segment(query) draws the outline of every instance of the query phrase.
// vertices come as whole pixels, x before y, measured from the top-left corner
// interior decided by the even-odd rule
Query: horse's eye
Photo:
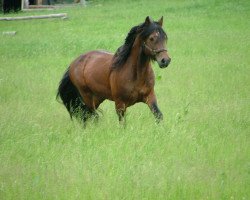
[[[151,36],[150,41],[154,41],[154,38],[152,37]]]

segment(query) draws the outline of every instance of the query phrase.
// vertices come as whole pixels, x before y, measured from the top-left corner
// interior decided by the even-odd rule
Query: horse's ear
[[[163,16],[158,20],[158,24],[162,27],[163,23]]]
[[[152,23],[153,23],[153,21],[151,17],[149,16],[147,16],[145,20],[145,24],[148,25]]]

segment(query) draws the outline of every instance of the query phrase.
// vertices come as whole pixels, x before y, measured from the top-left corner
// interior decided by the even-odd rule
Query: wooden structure
[[[0,11],[3,10],[5,14],[6,13],[14,10],[15,11],[23,10],[36,9],[50,9],[63,7],[67,5],[72,5],[76,6],[81,5],[85,5],[85,0],[0,0]]]
[[[7,21],[22,20],[37,19],[55,18],[57,18],[66,19],[67,17],[67,13],[59,13],[57,14],[52,14],[44,15],[28,16],[12,17],[0,17],[0,21]]]
[[[47,5],[62,4],[67,4],[76,3],[85,4],[85,0],[21,0],[24,1],[28,1],[28,4],[31,5]]]

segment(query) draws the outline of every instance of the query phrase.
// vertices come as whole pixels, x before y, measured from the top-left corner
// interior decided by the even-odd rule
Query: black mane
[[[154,31],[156,30],[159,31],[160,35],[160,39],[162,39],[166,37],[166,34],[162,28],[157,22],[154,22],[149,25],[143,23],[133,27],[129,32],[125,40],[124,44],[117,49],[113,58],[112,67],[114,69],[119,68],[124,65],[129,56],[133,46],[135,40],[138,34],[140,34],[140,37],[144,40]]]

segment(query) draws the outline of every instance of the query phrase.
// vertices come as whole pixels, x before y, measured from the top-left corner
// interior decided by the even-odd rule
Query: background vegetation
[[[44,20],[0,22],[0,34],[4,31],[17,31],[16,36],[0,35],[0,199],[217,199],[250,199],[249,176],[250,90],[250,45],[250,1],[216,0],[207,1],[201,0],[177,1],[173,0],[137,1],[128,0],[118,1],[93,1],[86,7],[77,7],[51,11],[40,11],[7,15],[9,16],[68,12],[69,20],[50,19]],[[105,101],[101,107],[102,114],[98,123],[89,122],[85,129],[76,121],[71,121],[65,108],[55,100],[58,83],[70,62],[81,53],[95,49],[104,49],[114,52],[122,43],[131,27],[142,22],[148,14],[157,20],[164,15],[164,27],[168,34],[169,39],[168,48],[173,61],[167,69],[161,69],[155,64],[154,69],[157,77],[156,90],[160,107],[164,115],[164,120],[160,125],[155,124],[154,119],[146,105],[138,104],[128,109],[126,130],[119,126],[113,102]]]

